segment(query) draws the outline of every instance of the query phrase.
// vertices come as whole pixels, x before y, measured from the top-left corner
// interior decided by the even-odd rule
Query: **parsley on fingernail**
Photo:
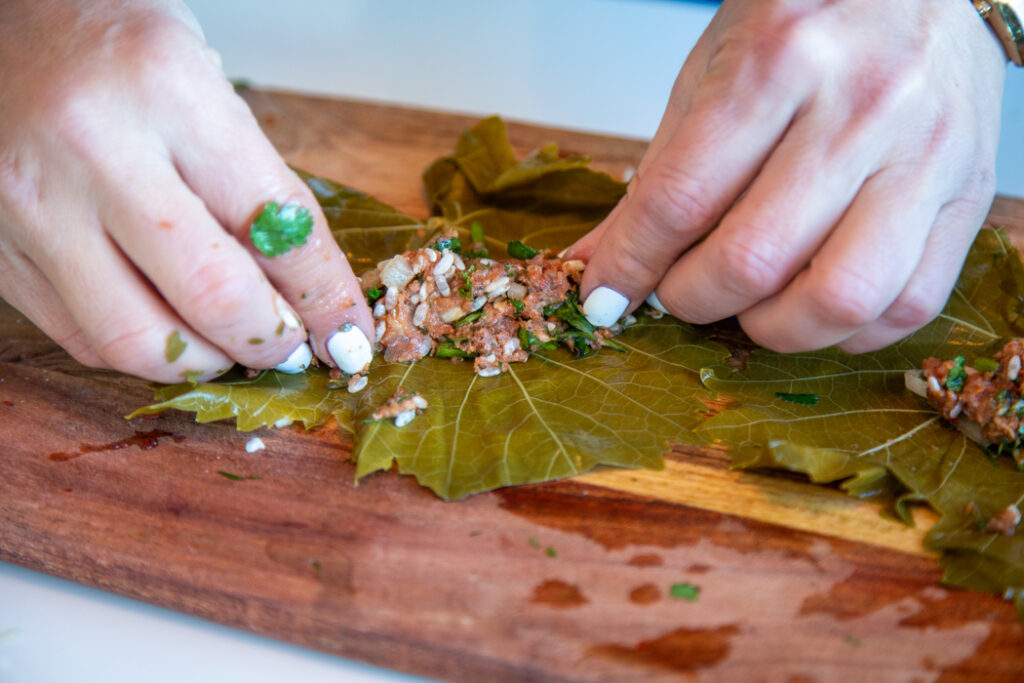
[[[292,248],[304,245],[313,229],[313,220],[307,208],[291,203],[282,207],[276,202],[272,201],[265,204],[261,212],[254,221],[250,229],[250,237],[255,247],[268,258],[288,253]]]

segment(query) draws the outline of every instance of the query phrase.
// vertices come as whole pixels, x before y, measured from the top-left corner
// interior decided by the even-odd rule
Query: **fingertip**
[[[598,286],[589,293],[583,304],[583,311],[585,316],[590,323],[598,327],[609,327],[613,325],[622,317],[630,303],[629,298],[610,287],[604,286]]]
[[[373,349],[368,336],[357,326],[352,323],[344,323],[326,339],[325,344],[326,351],[330,358],[337,367],[347,374],[355,374],[364,371],[373,359]]]
[[[286,360],[275,366],[275,370],[287,374],[296,374],[306,371],[312,360],[312,352],[308,343],[303,342],[292,352]]]

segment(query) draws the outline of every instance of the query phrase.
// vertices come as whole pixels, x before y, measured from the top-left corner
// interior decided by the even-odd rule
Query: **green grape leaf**
[[[705,386],[735,400],[732,410],[723,411],[698,427],[698,433],[730,446],[734,467],[783,469],[803,473],[817,483],[837,482],[853,496],[888,500],[900,516],[909,521],[907,504],[927,503],[942,516],[926,536],[926,546],[941,552],[949,584],[995,592],[1024,587],[1024,536],[1004,536],[984,530],[984,522],[999,510],[1024,501],[1024,476],[1007,457],[992,462],[984,450],[944,422],[926,401],[904,389],[903,372],[920,369],[923,357],[952,358],[964,351],[970,356],[991,357],[1007,339],[1022,335],[1021,318],[1024,313],[1024,266],[1002,230],[985,229],[978,235],[948,305],[936,320],[905,340],[880,351],[853,356],[834,349],[785,356],[757,348],[750,355],[742,372],[722,362],[701,370]],[[793,403],[783,397],[791,395],[817,395],[818,402]]]

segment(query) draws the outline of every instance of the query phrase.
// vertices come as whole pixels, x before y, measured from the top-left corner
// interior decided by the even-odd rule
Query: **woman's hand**
[[[306,327],[319,357],[352,373],[369,362],[373,320],[349,265],[335,243],[313,195],[280,158],[222,72],[217,54],[205,46],[199,25],[182,3],[169,0],[6,0],[0,10],[0,294],[81,362],[164,382],[211,378],[238,362],[250,367],[301,371],[310,360]],[[249,228],[274,223],[269,217],[256,221],[268,202],[277,202],[292,225],[306,224],[282,253],[270,257],[254,245]]]
[[[879,348],[910,334],[939,314],[994,195],[994,162],[1006,58],[1001,47],[967,0],[888,2],[884,0],[726,0],[678,75],[667,111],[625,199],[605,221],[570,250],[570,257],[589,259],[582,287],[587,315],[597,324],[608,324],[655,292],[657,302],[683,320],[702,324],[735,315],[753,340],[776,351],[795,352],[834,345],[854,353]]]

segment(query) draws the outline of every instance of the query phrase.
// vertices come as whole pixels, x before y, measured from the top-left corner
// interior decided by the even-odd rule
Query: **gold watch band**
[[[974,6],[979,13],[989,24],[1004,47],[1010,60],[1018,66],[1024,66],[1024,27],[1022,23],[1024,19],[1024,10],[1021,11],[1020,0],[972,0]]]

